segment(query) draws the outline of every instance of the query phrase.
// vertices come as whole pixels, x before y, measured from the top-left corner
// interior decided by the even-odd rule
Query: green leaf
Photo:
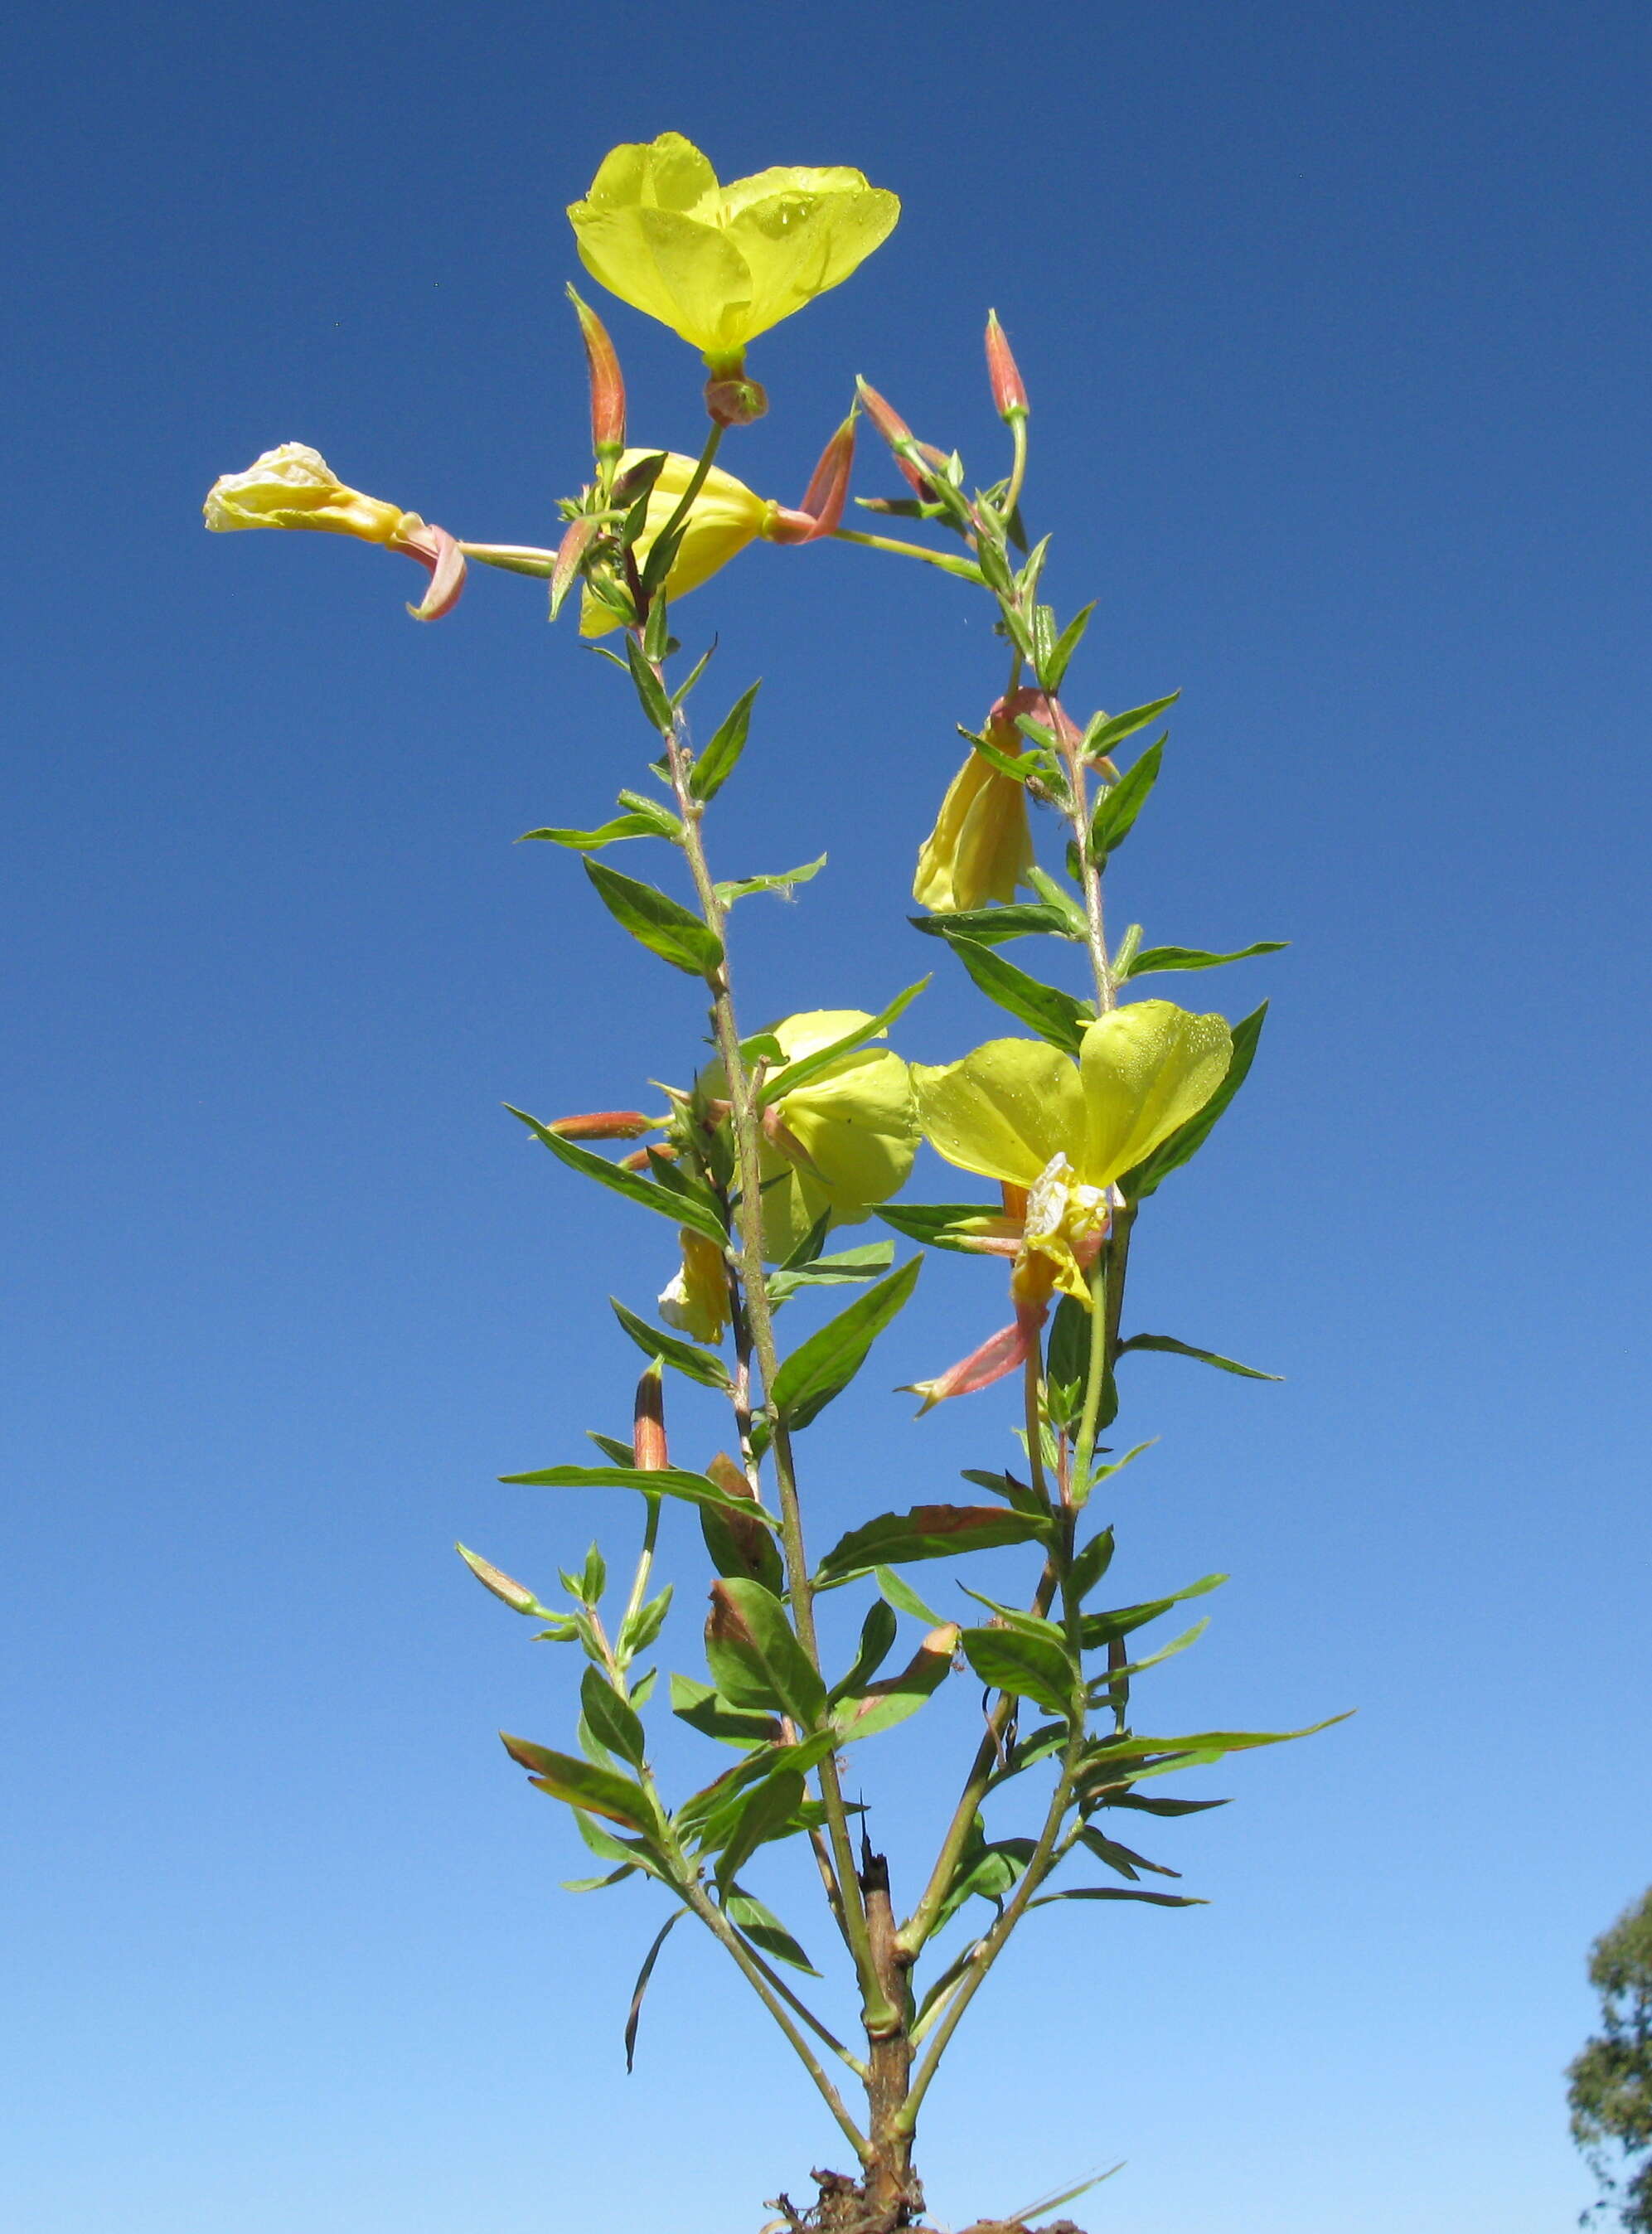
[[[681,826],[662,809],[659,815],[624,814],[592,830],[552,827],[538,828],[524,833],[518,842],[542,840],[584,852],[596,851],[617,841],[644,837],[670,837],[672,830],[662,826],[661,815],[674,829]]]
[[[605,1875],[560,1881],[560,1887],[565,1891],[578,1894],[611,1888],[638,1873],[638,1865],[625,1863]]]
[[[713,798],[732,773],[745,748],[754,702],[761,685],[760,679],[741,695],[696,759],[689,776],[689,787],[691,796],[704,802]]]
[[[1090,825],[1087,845],[1092,861],[1103,862],[1125,839],[1145,805],[1160,771],[1165,738],[1161,738],[1147,748],[1119,781],[1102,791],[1098,798]]]
[[[666,1939],[678,1920],[689,1911],[685,1908],[679,1908],[671,1914],[653,1941],[638,1974],[629,2009],[624,2037],[627,2074],[633,2071],[635,2047],[643,2002],[655,1966]]]
[[[1110,1795],[1104,1804],[1110,1807],[1123,1807],[1166,1818],[1177,1817],[1231,1805],[1230,1800],[1195,1800],[1145,1796],[1131,1792],[1120,1791]]]
[[[714,634],[712,642],[696,661],[685,679],[671,692],[671,702],[674,709],[679,710],[704,674],[717,648],[718,639]]]
[[[614,918],[646,948],[686,974],[707,977],[717,969],[724,957],[722,940],[697,916],[654,887],[611,869],[585,855],[585,872]]]
[[[826,865],[828,857],[824,853],[813,861],[791,871],[719,883],[715,888],[721,902],[726,906],[744,897],[767,892],[777,892],[787,899],[797,884],[813,879]]]
[[[1345,1713],[1301,1729],[1282,1733],[1206,1732],[1171,1738],[1133,1736],[1123,1741],[1103,1740],[1087,1755],[1077,1782],[1087,1800],[1112,1784],[1130,1783],[1186,1768],[1211,1765],[1233,1753],[1292,1741],[1313,1734],[1348,1718]]]
[[[893,1646],[899,1627],[893,1610],[880,1597],[875,1600],[864,1618],[857,1658],[843,1677],[833,1686],[828,1695],[828,1705],[835,1705],[843,1698],[859,1693],[869,1683]]]
[[[1160,1598],[1087,1617],[1081,1622],[1081,1642],[1085,1651],[1098,1649],[1152,1621],[1177,1604],[1209,1592],[1229,1579],[1224,1573],[1212,1573],[1179,1591]]]
[[[1094,1021],[1093,1008],[1059,989],[1042,983],[973,940],[953,936],[947,942],[977,987],[993,1002],[1031,1027],[1043,1039],[1076,1057],[1086,1028]]]
[[[797,1826],[795,1819],[806,1789],[802,1773],[788,1768],[762,1780],[744,1800],[717,1860],[716,1880],[720,1886],[728,1886],[760,1845],[787,1835]]]
[[[924,1261],[916,1257],[832,1318],[780,1363],[770,1398],[792,1429],[804,1428],[855,1376],[878,1335],[890,1324],[911,1295]]]
[[[501,1739],[507,1751],[530,1774],[532,1783],[572,1807],[604,1817],[647,1836],[657,1829],[656,1811],[645,1791],[630,1779],[612,1770],[538,1746],[527,1741],[501,1732]]]
[[[928,1634],[908,1665],[894,1676],[866,1685],[858,1695],[846,1696],[835,1707],[832,1720],[842,1742],[850,1742],[881,1734],[917,1712],[951,1672],[958,1630],[957,1624],[939,1624]]]
[[[976,1675],[989,1687],[1030,1698],[1053,1714],[1065,1717],[1071,1714],[1077,1682],[1061,1633],[1053,1623],[1044,1623],[1045,1635],[1029,1634],[1022,1630],[984,1627],[966,1629],[961,1637],[962,1649]]]
[[[1050,1536],[1051,1521],[1017,1511],[947,1505],[918,1506],[904,1513],[885,1513],[843,1536],[820,1562],[818,1585],[826,1588],[884,1564],[897,1564],[963,1554]]]
[[[657,1357],[699,1384],[727,1391],[732,1387],[731,1378],[722,1361],[711,1351],[697,1347],[680,1336],[650,1325],[611,1295],[609,1300],[620,1325],[647,1358]]]
[[[1139,1889],[1109,1886],[1069,1888],[1035,1897],[1028,1905],[1030,1910],[1065,1900],[1115,1900],[1135,1901],[1166,1907],[1178,1908],[1210,1904],[1196,1897],[1175,1895]]]
[[[1070,1579],[1074,1596],[1080,1603],[1103,1578],[1111,1563],[1114,1547],[1113,1531],[1109,1528],[1101,1532],[1087,1544],[1074,1562]]]
[[[1092,1826],[1087,1825],[1078,1832],[1080,1842],[1106,1865],[1131,1882],[1138,1882],[1138,1872],[1142,1870],[1172,1878],[1179,1878],[1180,1872],[1166,1865],[1156,1864],[1129,1847],[1110,1839]]]
[[[560,1138],[535,1118],[507,1103],[505,1107],[566,1166],[681,1225],[686,1225],[723,1247],[728,1238],[717,1217],[694,1197],[676,1194],[575,1142]]]
[[[631,677],[644,716],[663,737],[669,737],[674,733],[674,715],[667,690],[654,671],[644,651],[633,637],[628,637],[625,650]]]
[[[905,1203],[891,1203],[878,1206],[876,1215],[896,1231],[924,1245],[979,1256],[981,1238],[1004,1222],[1001,1206],[979,1203],[926,1205]]]
[[[1108,756],[1115,746],[1148,724],[1174,704],[1181,696],[1179,689],[1163,698],[1111,717],[1100,715],[1087,728],[1081,748],[1086,756],[1093,759]]]
[[[1096,605],[1094,601],[1081,611],[1061,633],[1040,666],[1040,680],[1045,690],[1052,695],[1058,692],[1068,664],[1081,640]]]
[[[762,1952],[812,1976],[820,1976],[794,1937],[787,1932],[778,1918],[760,1901],[738,1886],[731,1885],[723,1902],[724,1913],[747,1939]]]
[[[931,1630],[944,1625],[941,1618],[899,1575],[887,1566],[878,1566],[872,1571],[882,1597],[896,1610],[922,1621]]]
[[[765,1080],[759,1096],[760,1107],[767,1109],[773,1102],[818,1078],[842,1056],[881,1036],[930,981],[927,975],[898,994],[889,1004],[864,1024],[821,1048],[795,1060]]]
[[[829,1728],[800,1744],[773,1744],[756,1749],[682,1805],[675,1819],[680,1831],[695,1832],[701,1851],[709,1852],[725,1845],[744,1803],[744,1795],[759,1782],[783,1773],[806,1774],[834,1747],[835,1739]]]
[[[891,1241],[858,1245],[854,1248],[814,1257],[792,1269],[782,1268],[769,1275],[767,1285],[771,1302],[777,1304],[800,1289],[833,1284],[864,1283],[888,1271],[893,1260],[894,1245]]]
[[[626,1663],[656,1641],[662,1630],[674,1595],[674,1586],[668,1583],[656,1596],[644,1602],[633,1615],[628,1615],[623,1619],[615,1649]],[[634,1694],[640,1702],[641,1684],[634,1688]]]
[[[677,1468],[644,1469],[565,1465],[498,1478],[505,1485],[578,1488],[621,1486],[652,1494],[667,1495],[745,1518],[754,1517],[774,1530],[780,1525],[775,1518],[754,1501],[735,1499],[706,1475]]]
[[[1006,1469],[995,1472],[965,1468],[961,1474],[963,1480],[1002,1499],[1018,1513],[1035,1517],[1041,1523],[1048,1519],[1048,1507],[1029,1484],[1024,1484]],[[1047,1532],[1041,1525],[1035,1533],[1043,1534]]]
[[[1284,950],[1290,942],[1263,941],[1226,954],[1177,946],[1163,946],[1139,950],[1123,970],[1115,970],[1115,977],[1133,978],[1151,973],[1202,970]]]
[[[669,1679],[672,1714],[699,1732],[719,1741],[744,1748],[773,1743],[779,1736],[779,1724],[773,1714],[748,1712],[730,1706],[715,1689],[674,1673]]]
[[[1224,1081],[1203,1108],[1172,1133],[1120,1180],[1121,1187],[1128,1201],[1138,1202],[1152,1193],[1167,1176],[1195,1155],[1249,1075],[1269,1005],[1265,1002],[1231,1029],[1232,1054]]]
[[[1188,1357],[1240,1376],[1277,1382],[1285,1377],[1253,1368],[1211,1351],[1186,1344],[1175,1338],[1151,1334],[1132,1336],[1118,1346],[1117,1355],[1133,1350],[1171,1353]]]
[[[611,1687],[595,1665],[587,1664],[581,1681],[581,1703],[586,1722],[600,1744],[640,1769],[644,1760],[645,1741],[643,1724],[632,1707]]]
[[[750,1578],[720,1578],[711,1586],[712,1610],[707,1624],[705,1642],[708,1662],[719,1691],[735,1708],[780,1711],[805,1730],[817,1730],[826,1712],[826,1693],[823,1680],[796,1636],[780,1598]]]
[[[1179,1634],[1169,1643],[1151,1654],[1116,1667],[1112,1666],[1090,1686],[1093,1698],[1105,1697],[1113,1684],[1135,1676],[1186,1649],[1202,1636],[1209,1625],[1208,1617],[1204,1617]]]
[[[1041,903],[1019,903],[973,910],[944,911],[907,918],[915,929],[927,935],[949,938],[965,937],[982,945],[992,946],[1022,937],[1042,933],[1069,939],[1074,934],[1065,913],[1055,906]]]

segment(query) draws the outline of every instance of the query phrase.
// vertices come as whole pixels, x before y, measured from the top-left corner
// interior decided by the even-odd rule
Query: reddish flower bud
[[[737,372],[725,374],[713,373],[705,384],[704,395],[708,414],[715,424],[722,428],[747,426],[767,414],[769,405],[764,387]]]
[[[571,521],[558,549],[551,577],[550,617],[554,620],[579,573],[581,563],[600,523],[593,515],[583,514]]]
[[[924,501],[934,501],[937,492],[912,460],[911,454],[923,452],[926,447],[917,443],[909,426],[877,391],[862,379],[857,379],[857,389],[860,403],[894,454],[898,467],[918,496]],[[930,452],[937,463],[944,462],[938,452]]]
[[[417,560],[431,575],[431,585],[421,604],[406,607],[410,616],[421,621],[434,621],[452,611],[464,591],[467,561],[460,543],[447,530],[419,520],[416,515],[403,515],[392,546]]]
[[[590,378],[593,448],[598,460],[616,459],[625,446],[625,389],[617,356],[611,341],[600,320],[570,284],[567,291],[576,310],[587,357]]]
[[[996,311],[989,311],[985,336],[985,349],[993,402],[1002,419],[1008,421],[1017,416],[1025,417],[1028,411],[1027,392]]]
[[[637,1468],[643,1471],[662,1470],[669,1466],[666,1432],[663,1423],[663,1367],[656,1360],[639,1377],[634,1407],[633,1453]]]
[[[576,1114],[555,1120],[545,1129],[564,1139],[586,1140],[635,1139],[655,1128],[652,1120],[635,1110],[615,1110]]]
[[[798,509],[774,506],[761,532],[767,540],[784,545],[804,543],[830,534],[839,524],[846,500],[854,453],[854,415],[852,410],[826,446]]]

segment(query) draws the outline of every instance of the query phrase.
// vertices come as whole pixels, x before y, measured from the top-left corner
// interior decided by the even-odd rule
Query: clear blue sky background
[[[13,35],[1,146],[8,282],[4,2218],[16,2234],[493,2234],[516,2225],[728,2234],[842,2154],[714,1950],[679,1932],[662,1963],[628,2081],[618,2046],[656,1903],[631,1887],[579,1904],[567,1819],[512,1771],[499,1724],[563,1742],[572,1669],[464,1576],[454,1535],[545,1587],[597,1525],[617,1554],[636,1517],[623,1501],[500,1489],[500,1473],[571,1456],[625,1418],[634,1357],[603,1298],[646,1304],[670,1269],[640,1230],[526,1142],[501,1111],[626,1103],[696,1059],[691,993],[602,921],[566,856],[510,841],[532,824],[594,820],[636,779],[640,735],[612,671],[550,631],[535,586],[475,580],[454,619],[420,630],[413,568],[341,541],[207,539],[198,508],[207,484],[287,438],[316,443],[346,478],[473,536],[544,540],[585,465],[564,207],[611,143],[674,127],[728,175],[775,161],[854,162],[906,199],[892,242],[850,284],[761,346],[773,414],[731,461],[767,494],[799,493],[862,369],[931,436],[996,471],[979,332],[996,303],[1034,393],[1032,508],[1066,609],[1100,599],[1074,694],[1126,704],[1185,692],[1152,819],[1120,859],[1116,905],[1155,938],[1291,951],[1199,983],[1237,1015],[1267,990],[1275,1016],[1252,1086],[1195,1171],[1152,1213],[1133,1282],[1137,1323],[1229,1349],[1290,1376],[1279,1388],[1146,1359],[1123,1424],[1162,1440],[1120,1489],[1124,1594],[1232,1575],[1207,1640],[1143,1688],[1159,1728],[1287,1727],[1357,1705],[1354,1721],[1206,1780],[1239,1801],[1151,1848],[1213,1905],[1182,1913],[1073,1908],[1037,1918],[978,2003],[930,2123],[924,2159],[935,2213],[956,2224],[1122,2156],[1128,2169],[1082,2208],[1104,2234],[1552,2234],[1590,2192],[1564,2133],[1562,2069],[1590,2021],[1586,1943],[1652,1878],[1645,1350],[1649,63],[1642,4],[1036,9],[859,1],[830,9],[56,6]],[[731,872],[831,852],[795,911],[751,903],[738,959],[752,1020],[819,1004],[875,1003],[938,957],[904,929],[904,879],[958,748],[1001,682],[1001,651],[966,592],[844,548],[757,551],[681,610],[722,637],[719,698],[767,676],[757,741],[720,824]],[[937,1261],[870,1378],[865,1406],[812,1431],[810,1493],[824,1532],[1008,1456],[1007,1407],[986,1395],[917,1425],[887,1384],[938,1368],[1002,1315],[998,1277]],[[901,1740],[867,1790],[910,1896],[915,1842],[970,1738],[968,1686]],[[696,369],[665,333],[616,309],[645,439],[697,440]],[[945,966],[901,1029],[927,1060],[998,1027]],[[697,1542],[672,1530],[667,1665],[696,1664]],[[709,1405],[678,1405],[678,1449],[703,1456]],[[785,1866],[763,1880],[807,1916],[806,1884]],[[703,1758],[663,1732],[673,1778]]]

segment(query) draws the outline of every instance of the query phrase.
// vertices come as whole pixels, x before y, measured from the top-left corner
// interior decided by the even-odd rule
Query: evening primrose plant
[[[639,722],[639,773],[606,822],[526,833],[578,859],[602,910],[687,990],[682,1042],[637,1064],[640,1107],[516,1118],[555,1162],[557,1185],[594,1184],[639,1213],[632,1301],[610,1300],[643,1361],[629,1433],[502,1479],[519,1489],[616,1492],[640,1506],[640,1543],[620,1580],[594,1545],[552,1603],[464,1546],[474,1576],[576,1663],[561,1741],[504,1737],[532,1786],[563,1806],[597,1867],[575,1891],[643,1885],[660,1904],[624,2035],[629,2067],[645,1990],[669,1934],[684,1917],[712,1935],[786,2042],[853,2157],[805,2206],[777,2198],[774,2230],[891,2234],[923,2218],[915,2147],[922,2109],[959,2025],[1020,1924],[1054,1901],[1195,1904],[1123,1831],[1224,1803],[1159,1783],[1302,1732],[1146,1734],[1134,1710],[1139,1679],[1199,1632],[1140,1652],[1135,1634],[1224,1579],[1216,1574],[1109,1604],[1114,1526],[1097,1512],[1128,1460],[1109,1445],[1125,1357],[1155,1349],[1254,1380],[1273,1377],[1173,1336],[1124,1329],[1127,1261],[1153,1194],[1202,1148],[1251,1068],[1264,1008],[1235,1022],[1140,989],[1278,950],[1271,940],[1226,955],[1108,931],[1113,861],[1152,799],[1166,738],[1145,741],[1172,696],[1119,713],[1075,711],[1066,694],[1094,607],[1063,619],[1043,596],[1049,539],[1030,543],[1023,519],[1029,404],[1002,327],[988,318],[988,381],[1009,441],[1002,475],[976,487],[957,453],[922,441],[864,380],[793,508],[758,496],[717,461],[723,439],[767,407],[745,364],[749,343],[849,276],[894,227],[898,201],[852,169],[773,169],[722,186],[699,150],[671,134],[613,151],[569,216],[585,272],[702,354],[708,428],[696,452],[630,441],[619,355],[601,317],[571,287],[591,380],[592,468],[546,544],[471,541],[344,485],[306,445],[284,443],[211,491],[206,525],[336,532],[415,557],[432,576],[418,618],[451,612],[472,563],[546,580],[552,619],[571,598]],[[883,1003],[754,1020],[737,1009],[735,960],[748,907],[796,892],[826,866],[732,874],[714,849],[715,808],[755,736],[758,685],[700,722],[712,651],[682,652],[676,604],[762,540],[781,547],[828,538],[947,573],[989,612],[1002,657],[916,861],[914,923],[1015,1026],[937,1065],[908,1065],[891,1039],[924,977]],[[924,1410],[1010,1382],[1014,1397],[978,1406],[983,1463],[904,1509],[860,1513],[828,1543],[806,1432],[854,1387],[887,1438],[889,1397],[865,1366],[936,1250],[1000,1261],[1011,1323],[981,1342],[972,1290],[960,1360],[916,1387]],[[878,1848],[879,1741],[962,1689],[982,1712],[926,1850],[894,1858]],[[809,1859],[839,1958],[834,1985],[805,1954],[800,1924],[768,1906],[775,1850],[793,1844]],[[680,1622],[655,1570],[663,1529],[695,1523],[709,1570],[703,1629]],[[666,1389],[678,1377],[726,1407],[724,1447],[697,1466],[669,1454]],[[883,438],[901,480],[894,494],[858,500],[877,528],[844,526],[859,419]],[[922,1144],[982,1190],[968,1199],[915,1203],[905,1193]],[[822,1645],[819,1600],[843,1591],[861,1616],[848,1664]],[[958,1578],[1009,1551],[1026,1561],[1020,1594],[995,1597]],[[672,1718],[708,1764],[685,1779],[661,1734]],[[1004,950],[1052,941],[1054,974],[1033,974]],[[975,2234],[1016,2234],[1026,2211],[979,2220]],[[912,1427],[902,1470],[922,1468],[924,1428]],[[661,1683],[659,1651],[690,1666]]]

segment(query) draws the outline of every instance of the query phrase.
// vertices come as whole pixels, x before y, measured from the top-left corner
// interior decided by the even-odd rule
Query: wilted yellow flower
[[[689,513],[684,532],[664,585],[668,598],[675,599],[699,586],[762,532],[766,522],[780,507],[761,498],[737,478],[714,466],[709,469]],[[643,565],[655,540],[664,528],[697,469],[697,460],[669,452],[650,492],[643,529],[632,549],[638,566]],[[604,634],[621,624],[618,617],[587,591],[581,603],[581,634],[589,637]],[[658,452],[633,448],[623,452],[618,469],[621,475]]]
[[[859,1223],[900,1190],[910,1173],[919,1140],[917,1108],[907,1067],[891,1049],[865,1046],[837,1058],[819,1075],[787,1094],[783,1068],[771,1074],[777,1090],[764,1116],[761,1166],[766,1254],[775,1260],[787,1256],[826,1212],[834,1225]],[[797,1015],[772,1028],[788,1061],[796,1061],[851,1034],[872,1021],[865,1011],[817,1011]],[[717,1101],[727,1094],[722,1065],[712,1065],[699,1082],[702,1098]]]
[[[400,506],[371,498],[341,483],[317,451],[305,445],[288,442],[261,454],[246,472],[220,477],[207,495],[204,507],[206,528],[217,532],[253,528],[309,529],[343,533],[384,545],[395,543],[404,513]]]
[[[1086,1029],[1078,1062],[1045,1042],[1010,1038],[990,1042],[950,1067],[912,1067],[923,1133],[943,1157],[961,1168],[998,1181],[1005,1191],[1006,1217],[985,1221],[976,1249],[1014,1259],[1010,1283],[1016,1321],[935,1382],[914,1384],[928,1405],[984,1386],[1024,1361],[1056,1291],[1089,1305],[1088,1271],[1107,1236],[1119,1198],[1116,1182],[1205,1106],[1226,1075],[1232,1048],[1228,1026],[1219,1015],[1192,1015],[1170,1003],[1150,999],[1110,1012]]]
[[[689,1227],[679,1229],[683,1257],[681,1270],[657,1298],[663,1323],[702,1342],[719,1342],[728,1320],[729,1303],[728,1270],[722,1251],[713,1240]]]
[[[593,277],[620,298],[663,323],[702,352],[715,371],[739,365],[748,343],[846,278],[889,235],[899,216],[896,195],[871,186],[859,171],[849,168],[775,167],[723,186],[705,156],[680,134],[666,133],[650,144],[623,144],[605,157],[585,198],[567,210],[582,262]]]

